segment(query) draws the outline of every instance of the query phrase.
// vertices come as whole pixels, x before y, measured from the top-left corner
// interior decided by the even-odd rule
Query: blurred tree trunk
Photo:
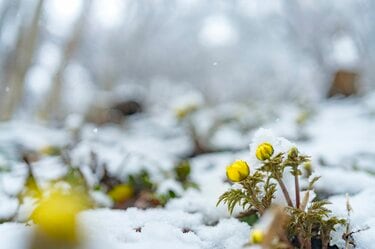
[[[7,78],[7,74],[8,70],[11,70],[10,59],[15,52],[7,46],[0,42],[0,73],[1,77],[0,78],[1,82],[0,97],[0,106],[4,106],[4,99],[6,98],[7,92],[6,90],[9,83]],[[10,16],[15,17],[17,13],[20,4],[20,0],[16,0],[14,1],[10,1],[4,2],[1,9],[0,18],[0,29],[1,35],[10,23],[8,21]],[[0,110],[1,112],[1,107]]]
[[[79,17],[71,35],[68,39],[62,53],[63,57],[55,74],[52,80],[52,86],[50,91],[46,99],[45,104],[42,108],[40,115],[43,119],[52,120],[56,119],[56,120],[60,119],[64,116],[62,112],[61,103],[61,94],[63,83],[63,78],[65,70],[73,56],[79,45],[82,37],[83,31],[87,21],[91,8],[92,0],[85,0],[81,13],[80,17]]]
[[[21,24],[19,32],[16,46],[8,61],[8,70],[6,73],[6,81],[10,87],[9,90],[5,96],[1,108],[1,120],[7,120],[11,118],[13,114],[17,109],[22,100],[24,92],[24,84],[26,75],[33,61],[33,56],[37,46],[37,42],[39,34],[39,21],[43,10],[44,0],[38,0],[35,11],[30,25],[25,24]]]

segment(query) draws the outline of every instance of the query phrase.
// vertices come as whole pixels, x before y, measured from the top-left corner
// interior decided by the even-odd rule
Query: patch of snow
[[[15,216],[17,212],[19,204],[19,202],[17,198],[14,198],[3,195],[0,195],[0,204],[1,202],[0,209],[0,220],[6,220],[11,218]]]

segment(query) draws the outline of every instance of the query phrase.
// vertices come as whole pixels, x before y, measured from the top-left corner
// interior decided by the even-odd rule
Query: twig
[[[344,233],[343,237],[345,241],[345,249],[349,249],[350,244],[350,238],[352,234],[350,231],[350,213],[352,210],[352,208],[349,201],[349,196],[347,192],[346,195],[346,203],[347,217],[347,221],[346,225],[345,234]]]
[[[245,211],[240,213],[235,217],[238,219],[240,219],[246,217],[250,215],[252,215],[256,214],[256,210],[252,209],[249,209]]]
[[[295,179],[295,188],[296,204],[296,208],[300,208],[300,195],[299,180],[297,173],[294,177]]]
[[[279,181],[278,182],[280,186],[286,200],[288,205],[291,207],[293,207],[293,204],[291,200],[290,196],[284,183],[282,180],[282,179],[279,178],[275,180]]]

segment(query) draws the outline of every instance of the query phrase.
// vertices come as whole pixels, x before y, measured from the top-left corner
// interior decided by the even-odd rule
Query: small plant
[[[198,185],[194,182],[192,181],[191,176],[191,166],[189,161],[187,160],[182,160],[174,167],[173,172],[173,176],[174,180],[176,180],[178,184],[181,184],[181,187],[185,190],[189,188],[193,188],[198,189]],[[173,190],[168,190],[168,191],[162,194],[157,195],[157,199],[159,200],[161,206],[165,206],[167,202],[171,200],[172,199],[179,197],[179,194],[177,193]]]
[[[198,189],[198,185],[191,179],[191,166],[189,161],[187,160],[182,160],[182,161],[178,163],[174,169],[174,176],[177,181],[181,183],[182,187],[185,189],[191,188],[195,188]]]
[[[315,177],[311,179],[302,199],[301,194],[299,179],[302,175],[302,171],[306,165],[310,165],[310,158],[300,153],[296,147],[293,147],[286,152],[275,153],[273,146],[269,142],[260,144],[256,149],[255,155],[262,165],[251,173],[249,165],[244,161],[238,160],[227,167],[226,172],[229,180],[240,184],[242,188],[234,188],[229,190],[220,196],[217,204],[224,203],[228,206],[228,210],[231,215],[236,206],[240,206],[245,211],[238,216],[240,217],[257,214],[261,218],[271,206],[279,187],[285,199],[286,206],[282,209],[287,217],[284,227],[284,234],[279,240],[285,242],[283,245],[290,245],[285,248],[296,248],[311,249],[313,240],[319,240],[323,248],[328,248],[330,240],[330,233],[335,230],[336,225],[345,224],[345,220],[336,217],[331,215],[331,211],[326,207],[329,201],[321,200],[309,201],[310,193],[319,177]],[[291,194],[288,190],[284,181],[285,175],[290,173],[294,177],[294,202],[292,201]],[[259,231],[251,236],[253,242],[261,243],[263,239],[258,239],[262,233]]]

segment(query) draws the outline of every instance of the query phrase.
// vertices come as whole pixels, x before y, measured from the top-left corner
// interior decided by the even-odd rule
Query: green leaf
[[[259,219],[259,217],[255,214],[254,214],[240,218],[240,221],[244,222],[251,226],[253,226]]]

